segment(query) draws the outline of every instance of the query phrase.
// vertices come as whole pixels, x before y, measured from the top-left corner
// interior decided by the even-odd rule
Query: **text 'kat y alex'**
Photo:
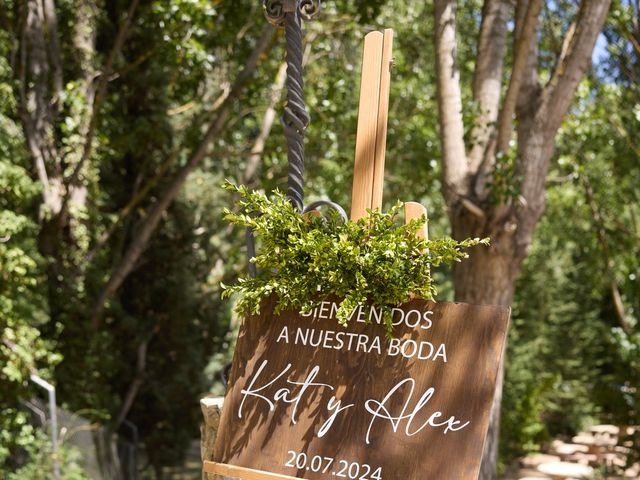
[[[429,410],[429,403],[436,394],[435,387],[430,387],[420,394],[416,392],[416,381],[412,378],[404,378],[394,385],[380,398],[369,398],[360,405],[353,403],[346,404],[334,395],[330,396],[326,404],[327,417],[318,429],[317,436],[322,437],[326,435],[339,415],[346,415],[358,408],[363,408],[371,418],[364,439],[366,444],[370,444],[374,426],[379,422],[387,422],[395,434],[402,434],[410,437],[418,434],[426,428],[441,429],[443,434],[459,431],[470,425],[470,421],[462,421],[453,416],[446,417],[441,411],[433,409]],[[270,411],[291,406],[290,417],[292,424],[296,424],[300,414],[299,410],[304,403],[306,396],[317,393],[320,388],[335,392],[335,387],[317,380],[320,369],[318,366],[313,367],[302,381],[296,381],[289,378],[292,367],[291,362],[275,375],[267,374],[268,361],[264,360],[241,391],[241,400],[238,410],[238,417],[242,418],[246,408],[260,408],[268,407]],[[416,402],[413,395],[421,395]],[[405,400],[399,402],[398,398]]]

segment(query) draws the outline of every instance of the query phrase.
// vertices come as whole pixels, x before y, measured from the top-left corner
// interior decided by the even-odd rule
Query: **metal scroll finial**
[[[281,119],[287,143],[289,164],[288,197],[299,211],[303,211],[304,189],[304,132],[309,123],[310,118],[305,106],[303,84],[303,54],[301,18],[310,19],[320,11],[320,0],[263,0],[265,15],[269,22],[276,26],[284,26],[285,32],[287,72],[287,102]]]
[[[300,0],[299,7],[299,11],[302,16],[304,20],[309,21],[319,13],[321,9],[321,0]]]
[[[286,0],[264,0],[263,5],[265,16],[268,21],[273,25],[277,27],[284,25],[285,11],[285,6]]]
[[[270,23],[276,27],[280,27],[284,25],[285,13],[291,13],[297,10],[298,13],[304,20],[309,21],[319,13],[321,9],[321,0],[264,0],[263,4],[265,16]]]

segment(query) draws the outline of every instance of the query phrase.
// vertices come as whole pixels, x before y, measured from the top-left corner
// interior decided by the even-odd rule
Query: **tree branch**
[[[523,76],[516,102],[516,118],[534,117],[538,109],[541,90],[538,75],[538,43],[532,40],[528,53]],[[515,25],[514,52],[516,49],[515,45],[520,37],[523,26],[528,9],[529,0],[518,0],[516,11]]]
[[[572,102],[574,94],[582,78],[590,66],[592,53],[598,36],[603,26],[612,0],[582,0],[576,18],[568,30],[563,43],[562,51],[552,76],[543,93],[543,102],[541,113],[546,119],[548,131],[554,133],[559,127],[564,116]]]
[[[493,125],[497,120],[500,101],[508,18],[510,9],[510,2],[503,0],[486,0],[483,9],[483,14],[477,50],[478,56],[474,74],[473,91],[474,98],[479,105],[480,113],[476,121],[471,135],[473,143],[469,156],[469,163],[471,172],[475,172],[481,164],[485,155],[487,145],[494,129]]]
[[[620,326],[627,335],[631,333],[632,329],[628,322],[626,317],[625,308],[615,275],[615,264],[608,240],[603,217],[597,204],[591,183],[586,175],[582,175],[581,179],[584,187],[586,199],[591,212],[596,229],[597,238],[602,249],[605,263],[605,267],[608,279],[615,311]]]
[[[90,107],[93,103],[93,83],[95,79],[95,70],[94,66],[96,49],[95,50],[96,36],[97,34],[96,21],[98,14],[98,8],[94,0],[79,0],[76,7],[74,21],[73,44],[75,51],[76,60],[81,70],[84,84],[83,89],[86,104]],[[86,128],[81,128],[81,133],[84,137],[86,133]]]
[[[76,164],[72,173],[69,178],[65,181],[66,189],[65,195],[63,200],[62,209],[66,210],[74,186],[77,182],[84,164],[91,155],[96,128],[101,104],[104,99],[109,79],[112,73],[116,58],[122,49],[139,3],[139,0],[132,0],[126,15],[122,20],[117,34],[102,72],[98,78],[93,92],[88,92],[87,97],[91,102],[91,106],[89,112],[89,118],[84,134],[85,140],[80,158]]]
[[[504,152],[508,150],[512,132],[513,117],[515,112],[521,86],[524,80],[527,65],[537,29],[539,15],[541,10],[542,4],[542,0],[530,0],[522,23],[519,27],[519,34],[516,42],[514,56],[514,63],[510,81],[500,115],[497,139],[497,153]]]
[[[128,389],[119,412],[113,424],[113,430],[117,431],[120,426],[127,416],[144,381],[144,377],[145,373],[148,347],[149,342],[158,331],[159,329],[158,325],[156,325],[147,339],[145,340],[138,346],[137,351],[136,370],[132,381]]]
[[[43,201],[48,210],[55,214],[59,213],[61,201],[61,183],[60,178],[61,170],[58,160],[50,122],[53,116],[51,103],[49,98],[50,72],[45,35],[45,21],[42,6],[37,0],[30,0],[22,4],[22,30],[20,36],[18,71],[18,85],[20,102],[18,107],[27,146],[43,189]]]
[[[43,0],[43,15],[47,32],[49,56],[52,72],[53,94],[52,104],[57,105],[62,96],[64,89],[62,65],[58,37],[58,25],[54,2],[53,0]]]
[[[435,0],[435,34],[437,87],[440,130],[440,136],[442,144],[443,174],[443,193],[449,206],[453,205],[459,196],[464,196],[468,190],[467,179],[468,171],[464,141],[464,131],[460,85],[460,75],[456,63],[457,50],[456,39],[456,19],[455,12],[456,0]]]
[[[157,173],[148,181],[144,184],[140,190],[135,192],[124,207],[119,211],[116,218],[112,224],[108,227],[106,231],[99,239],[90,251],[86,254],[82,263],[85,269],[93,260],[97,254],[106,244],[115,232],[124,219],[126,219],[136,206],[140,204],[147,196],[150,191],[164,178],[169,168],[176,160],[178,156],[178,150],[170,156],[168,160],[163,163]]]
[[[520,178],[520,203],[525,206],[517,211],[518,223],[517,237],[522,239],[523,248],[525,248],[539,218],[544,211],[545,197],[545,180],[554,148],[555,136],[563,118],[571,105],[576,90],[589,65],[596,39],[604,23],[611,0],[582,0],[577,15],[564,40],[563,52],[551,79],[542,92],[526,102],[519,100],[518,111],[518,155],[515,167],[515,178]],[[534,94],[538,90],[525,82],[527,94]]]
[[[175,174],[170,182],[160,194],[158,200],[149,210],[147,214],[138,224],[136,234],[131,241],[118,265],[114,268],[109,279],[98,295],[91,310],[91,320],[93,327],[97,329],[100,324],[100,318],[106,302],[111,296],[122,284],[135,265],[160,221],[163,214],[176,197],[188,176],[207,155],[211,144],[219,135],[224,128],[234,102],[239,96],[246,82],[254,73],[261,59],[262,55],[271,44],[274,32],[273,26],[266,25],[243,69],[241,70],[231,88],[229,94],[211,120],[210,125],[200,143],[184,166]]]
[[[263,116],[260,132],[256,138],[247,161],[243,176],[243,183],[247,184],[254,178],[264,150],[266,140],[270,134],[276,115],[276,103],[280,100],[286,79],[287,63],[283,62],[278,69],[272,89],[269,104]]]

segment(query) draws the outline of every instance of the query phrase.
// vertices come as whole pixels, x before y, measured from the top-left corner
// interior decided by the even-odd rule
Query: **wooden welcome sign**
[[[506,334],[509,312],[507,307],[481,306],[443,302],[434,303],[416,299],[393,310],[394,338],[387,338],[379,310],[363,305],[354,311],[348,328],[340,327],[335,319],[337,301],[327,301],[306,317],[291,311],[275,316],[272,304],[263,306],[263,314],[245,319],[239,335],[227,394],[214,450],[214,458],[221,463],[308,479],[339,478],[364,480],[405,479],[461,480],[477,478],[499,364]]]
[[[504,347],[510,309],[505,307],[413,300],[392,310],[394,338],[387,337],[380,310],[370,305],[361,305],[352,312],[348,327],[339,326],[335,318],[339,299],[328,299],[307,316],[291,310],[274,315],[274,299],[262,306],[260,315],[247,317],[241,326],[214,450],[214,462],[204,461],[204,472],[251,480],[293,478],[371,480],[475,480],[478,475],[498,371]],[[393,31],[370,32],[365,38],[351,215],[352,221],[366,215],[366,208],[381,208]],[[425,207],[415,202],[405,203],[405,221],[427,214]],[[426,226],[419,234],[427,236]]]

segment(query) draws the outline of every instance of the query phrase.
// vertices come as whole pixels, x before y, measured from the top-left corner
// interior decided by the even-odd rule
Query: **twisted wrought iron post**
[[[288,176],[288,187],[287,196],[299,211],[303,211],[304,199],[304,132],[309,123],[310,118],[305,106],[303,86],[303,53],[301,19],[309,20],[320,11],[320,0],[264,0],[265,15],[269,22],[276,26],[284,26],[285,32],[287,72],[287,102],[281,119],[287,144],[289,169]]]
[[[302,213],[324,206],[337,210],[343,219],[347,221],[346,213],[340,206],[329,200],[322,200],[314,203],[304,208],[304,133],[309,123],[310,118],[305,106],[303,85],[303,52],[301,19],[310,20],[321,10],[321,0],[264,0],[263,4],[266,17],[271,24],[278,27],[284,26],[285,36],[287,71],[287,102],[281,119],[287,144],[289,170],[288,175],[288,188],[287,195],[292,204]],[[255,243],[252,229],[248,228],[246,232],[247,253],[249,260],[249,273],[251,277],[255,277],[257,273],[256,265],[250,262],[255,256]]]

